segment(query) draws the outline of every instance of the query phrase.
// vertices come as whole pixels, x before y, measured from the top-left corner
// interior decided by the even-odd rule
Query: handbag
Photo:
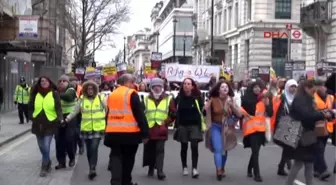
[[[295,120],[288,115],[285,115],[280,118],[279,122],[274,135],[273,138],[274,142],[279,145],[282,146],[288,146],[294,149],[297,148],[298,145],[302,134],[302,130],[303,128],[300,121]]]

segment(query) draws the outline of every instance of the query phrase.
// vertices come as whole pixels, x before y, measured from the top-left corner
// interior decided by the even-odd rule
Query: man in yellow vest
[[[163,171],[165,148],[165,142],[168,138],[168,125],[172,123],[175,110],[172,99],[172,96],[166,94],[164,90],[164,80],[157,78],[151,79],[150,88],[150,92],[149,96],[145,97],[143,101],[145,108],[145,113],[149,128],[149,141],[144,145],[143,166],[148,166],[148,176],[150,177],[154,175],[154,169],[157,168],[157,176],[159,180],[163,180],[167,177]]]
[[[27,124],[29,122],[28,111],[28,104],[30,96],[30,88],[26,82],[26,80],[22,75],[20,78],[20,84],[16,86],[16,88],[14,94],[14,105],[15,103],[18,107],[18,113],[20,121],[19,124],[23,124],[24,122],[24,116],[26,119]]]
[[[333,129],[333,124],[332,120],[326,120],[319,123],[319,122],[316,123],[317,141],[317,149],[315,150],[314,161],[314,175],[322,180],[326,180],[330,177],[330,173],[328,172],[328,168],[327,164],[325,160],[325,150],[329,136],[330,132],[331,134]],[[324,81],[317,80],[316,83],[317,91],[314,95],[314,99],[316,104],[317,109],[324,112],[329,112],[333,115],[332,110],[334,99],[333,95],[328,95],[327,93],[327,89],[324,85]]]
[[[75,147],[76,141],[75,143],[76,126],[77,120],[73,118],[70,122],[65,122],[59,129],[55,136],[56,142],[56,157],[58,161],[58,165],[54,167],[56,170],[66,168],[66,154],[69,158],[69,167],[73,167],[75,164]],[[59,90],[60,94],[62,111],[64,119],[73,111],[77,100],[76,90],[71,86],[69,77],[65,75],[62,75],[59,80]]]
[[[144,113],[143,105],[141,104],[139,96],[134,89],[134,84],[133,76],[129,74],[123,74],[119,80],[120,86],[109,95],[107,99],[108,113],[107,124],[105,134],[104,144],[111,148],[110,161],[111,173],[112,177],[111,181],[111,185],[136,185],[132,181],[132,173],[135,161],[135,156],[139,145],[142,141],[146,142],[148,135],[148,125]]]
[[[99,93],[99,89],[97,84],[93,81],[89,80],[83,84],[83,88],[82,95],[78,101],[73,112],[69,114],[65,120],[67,122],[74,118],[76,118],[79,113],[81,113],[82,117],[80,125],[80,138],[84,140],[86,145],[87,151],[87,155],[89,166],[90,171],[88,176],[91,181],[96,177],[96,167],[98,159],[98,151],[100,140],[104,136],[106,123],[105,118],[107,108],[102,96]]]

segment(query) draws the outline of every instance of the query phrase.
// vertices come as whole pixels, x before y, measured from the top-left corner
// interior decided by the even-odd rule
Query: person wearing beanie
[[[64,122],[60,128],[55,136],[56,142],[56,157],[58,161],[58,165],[54,167],[57,170],[66,168],[66,154],[69,158],[69,167],[73,167],[75,164],[75,151],[74,149],[76,141],[75,138],[77,123],[77,119],[73,119],[68,122]],[[63,115],[63,120],[73,111],[77,101],[77,97],[75,89],[71,86],[70,82],[70,78],[66,75],[62,75],[59,80],[58,89],[60,94],[62,111]]]
[[[143,101],[145,108],[145,113],[147,120],[149,129],[149,140],[144,146],[143,163],[143,167],[148,166],[148,176],[150,177],[154,175],[154,170],[156,167],[157,173],[157,177],[159,180],[163,180],[167,177],[163,171],[165,147],[165,142],[168,137],[168,125],[172,123],[174,117],[175,107],[171,96],[166,94],[164,88],[164,80],[157,78],[151,79],[150,87],[150,91],[149,96],[145,97]]]
[[[30,88],[26,81],[25,77],[21,76],[20,79],[20,84],[17,85],[14,94],[14,104],[17,105],[18,109],[18,113],[20,121],[19,124],[23,124],[24,122],[24,116],[26,119],[27,124],[29,122],[28,109],[28,104],[30,96]]]

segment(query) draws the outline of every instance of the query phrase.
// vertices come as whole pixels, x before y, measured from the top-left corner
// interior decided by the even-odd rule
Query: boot
[[[51,167],[52,163],[51,160],[50,160],[47,165],[46,168],[47,172],[50,173],[52,169]]]
[[[218,181],[221,181],[223,177],[222,169],[216,169],[216,177]]]
[[[41,166],[40,175],[38,176],[42,177],[46,177],[48,172],[47,171],[47,164],[42,164]]]
[[[149,177],[153,177],[154,175],[154,167],[150,166],[148,169],[147,177],[148,176]]]
[[[75,166],[75,159],[71,159],[69,162],[69,167],[71,167]]]
[[[89,179],[92,180],[97,176],[97,174],[95,169],[91,169],[88,176]]]
[[[66,167],[65,163],[60,163],[54,167],[56,168],[54,169],[58,170],[66,168]]]
[[[256,175],[254,178],[254,181],[258,182],[262,182],[263,181],[261,176],[260,175]]]
[[[288,176],[288,175],[285,170],[284,167],[284,165],[279,165],[278,168],[278,172],[276,173],[280,176]]]
[[[319,179],[323,181],[327,180],[331,175],[328,171],[326,171],[324,172],[319,175]]]
[[[221,169],[222,173],[222,177],[226,177],[225,170],[225,168],[223,166]]]
[[[248,167],[247,173],[247,177],[253,177],[252,171],[254,170],[252,168]]]
[[[166,178],[166,176],[164,172],[162,171],[158,171],[157,174],[158,180],[165,180]]]
[[[79,155],[83,155],[84,153],[84,147],[79,147]]]
[[[292,160],[289,160],[286,162],[287,170],[290,170],[292,166]]]

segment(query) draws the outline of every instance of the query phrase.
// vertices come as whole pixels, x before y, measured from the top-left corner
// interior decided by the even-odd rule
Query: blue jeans
[[[49,135],[45,136],[36,136],[38,145],[41,153],[42,155],[42,162],[43,164],[47,164],[50,160],[50,147],[53,136],[54,135]]]
[[[211,140],[214,151],[214,159],[216,168],[224,168],[226,163],[227,157],[227,153],[226,151],[223,155],[223,151],[224,145],[222,141],[222,125],[214,123],[213,123],[211,127]]]
[[[88,164],[89,162],[89,167],[91,170],[95,170],[96,168],[97,163],[98,159],[98,151],[101,138],[94,138],[90,139],[86,139],[84,140],[86,145]]]

